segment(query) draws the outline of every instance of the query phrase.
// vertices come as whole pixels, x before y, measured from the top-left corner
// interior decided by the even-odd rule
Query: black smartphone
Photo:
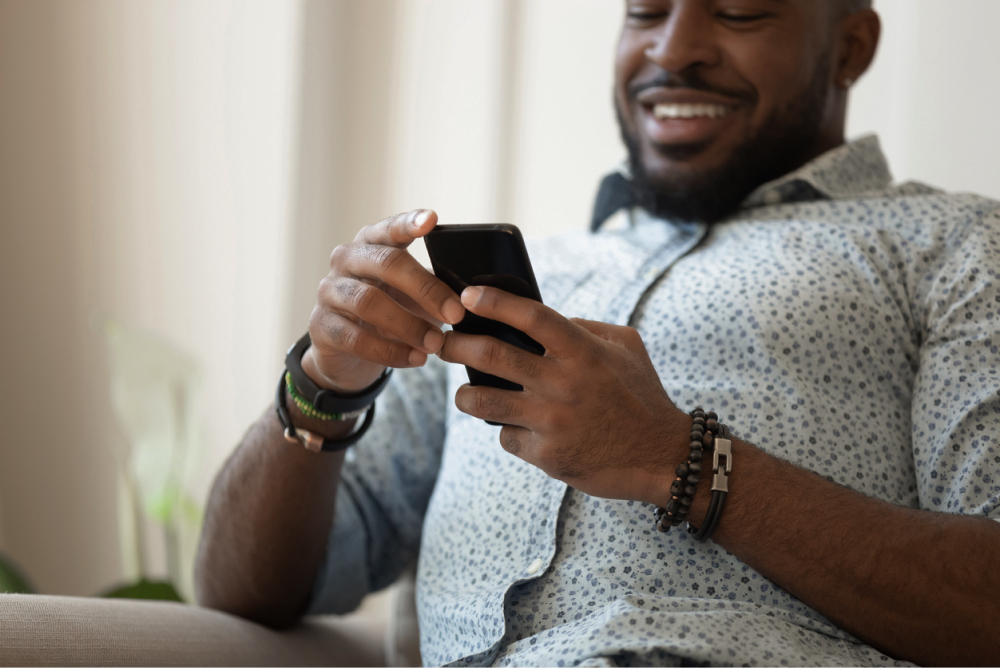
[[[516,295],[542,302],[541,297],[520,231],[516,226],[509,224],[437,225],[424,239],[434,274],[459,295],[469,285],[489,286],[501,289]],[[539,343],[523,332],[503,323],[467,312],[463,320],[453,326],[453,330],[464,333],[491,336],[533,353],[543,355],[545,350]],[[471,385],[485,385],[508,390],[523,391],[522,385],[466,366]]]

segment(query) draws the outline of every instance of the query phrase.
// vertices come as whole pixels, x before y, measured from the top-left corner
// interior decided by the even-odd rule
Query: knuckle
[[[357,234],[355,238],[355,241],[367,243],[377,234],[377,230],[391,224],[393,217],[390,216],[379,221],[379,222],[362,227]]]
[[[331,268],[339,267],[345,264],[352,251],[351,245],[347,244],[340,244],[334,248],[331,254],[329,263]]]
[[[393,361],[394,353],[394,347],[392,343],[381,339],[376,339],[372,341],[370,353],[376,359],[380,361],[387,362]]]
[[[419,340],[422,346],[424,337],[429,330],[427,323],[421,319],[416,317],[410,317],[405,319],[405,336],[412,340]],[[391,321],[395,321],[394,317]]]
[[[511,366],[519,373],[531,378],[538,378],[541,374],[540,360],[538,356],[530,353],[511,355]]]
[[[324,323],[327,311],[317,303],[310,314],[308,324],[308,330],[311,334],[311,338],[316,345],[318,338],[317,334],[326,330]]]
[[[337,289],[344,302],[352,307],[355,312],[360,313],[368,311],[377,297],[376,290],[367,284],[359,281],[345,280],[347,281],[340,281],[337,285]]]
[[[331,275],[327,275],[319,281],[317,289],[318,300],[321,302],[329,300],[331,294],[334,290],[334,285],[335,281]]]
[[[523,445],[513,431],[506,428],[501,429],[500,440],[501,446],[508,452],[513,455],[517,455],[522,450]]]
[[[483,416],[501,421],[517,417],[515,406],[503,398],[498,396],[493,392],[481,390],[476,392],[473,401],[473,405],[476,415]]]
[[[378,248],[373,255],[374,262],[379,271],[384,274],[390,273],[397,268],[406,255],[405,252],[395,248],[382,246]]]
[[[529,305],[525,311],[525,323],[528,328],[534,328],[542,324],[545,314],[544,309],[537,305]]]
[[[490,366],[494,366],[500,363],[503,358],[503,352],[498,342],[490,339],[486,339],[480,344],[479,357]]]
[[[473,397],[473,408],[476,415],[485,415],[492,407],[492,401],[483,391],[476,391]]]
[[[421,282],[417,289],[417,295],[422,300],[429,298],[435,291],[435,289],[438,285],[437,280],[432,277],[428,277],[427,279]]]
[[[355,351],[360,348],[363,342],[363,333],[359,328],[353,327],[349,327],[339,323],[334,323],[329,328],[329,333],[332,339],[339,342],[347,350]]]

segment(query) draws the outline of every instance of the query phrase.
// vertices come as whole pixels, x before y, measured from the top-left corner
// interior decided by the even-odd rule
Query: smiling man
[[[201,603],[280,627],[307,613],[350,611],[366,593],[385,587],[419,557],[418,602],[424,663],[466,665],[676,665],[693,663],[795,665],[988,664],[1000,661],[1000,447],[1000,363],[995,322],[1000,311],[1000,203],[971,195],[950,195],[919,184],[893,185],[875,138],[843,142],[848,90],[872,61],[879,34],[879,17],[861,0],[631,0],[617,53],[615,101],[629,162],[601,183],[591,230],[530,245],[545,306],[487,287],[470,287],[458,298],[404,250],[438,223],[429,209],[402,214],[363,229],[353,243],[335,249],[309,325],[309,335],[290,351],[275,404],[251,429],[213,487],[196,574]],[[441,331],[468,312],[513,324],[546,347],[541,358],[488,337]],[[523,392],[468,386],[462,364],[515,381]]]

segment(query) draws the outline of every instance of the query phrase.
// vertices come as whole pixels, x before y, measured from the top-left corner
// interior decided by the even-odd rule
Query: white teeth
[[[653,106],[653,114],[656,119],[668,119],[679,118],[686,119],[702,117],[715,118],[720,118],[729,113],[730,109],[722,105],[712,104],[674,104],[660,103]]]

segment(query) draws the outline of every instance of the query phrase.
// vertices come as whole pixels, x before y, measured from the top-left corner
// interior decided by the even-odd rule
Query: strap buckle
[[[323,442],[323,438],[306,430],[297,427],[293,432],[291,428],[285,428],[284,433],[284,438],[292,444],[300,443],[308,450],[317,453],[322,451]]]

